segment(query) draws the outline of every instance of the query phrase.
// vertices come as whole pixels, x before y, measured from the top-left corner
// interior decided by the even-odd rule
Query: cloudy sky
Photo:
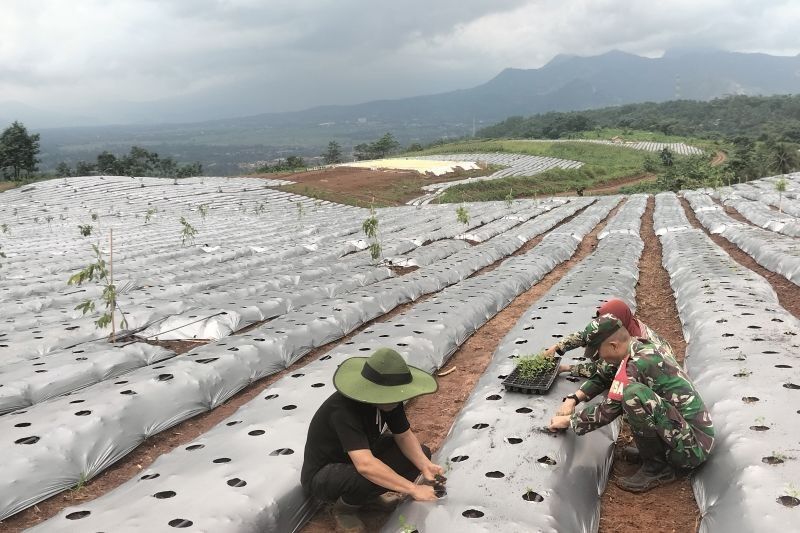
[[[206,118],[298,109],[321,104],[342,104],[439,92],[482,84],[506,67],[539,68],[557,54],[595,55],[614,49],[655,57],[666,49],[681,46],[709,46],[728,50],[793,55],[800,52],[800,3],[796,0],[677,0],[649,2],[626,0],[199,0],[3,0],[0,15],[0,109],[27,106],[103,122],[126,120],[125,110],[184,109]]]

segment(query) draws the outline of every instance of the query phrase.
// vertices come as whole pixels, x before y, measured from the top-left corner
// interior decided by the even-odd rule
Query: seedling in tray
[[[542,354],[536,354],[520,357],[516,367],[511,374],[507,376],[503,382],[504,387],[510,391],[522,392],[528,394],[543,394],[548,390],[554,381],[557,374],[561,357],[550,358]]]

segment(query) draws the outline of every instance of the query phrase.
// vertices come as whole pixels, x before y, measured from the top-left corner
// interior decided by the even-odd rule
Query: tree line
[[[73,170],[66,162],[59,163],[56,167],[55,173],[59,177],[81,176],[95,174],[179,178],[183,178],[202,175],[202,165],[198,162],[186,164],[180,164],[170,157],[162,157],[141,147],[133,146],[128,153],[118,156],[108,151],[104,151],[98,154],[94,162],[79,161]]]
[[[665,135],[677,135],[719,140],[742,136],[761,141],[771,139],[784,142],[800,143],[800,95],[781,95],[777,96],[733,96],[706,101],[677,100],[660,103],[649,103],[631,104],[592,110],[569,112],[551,112],[528,117],[514,116],[494,125],[481,129],[477,135],[484,138],[538,138],[551,139],[568,138],[574,134],[602,128],[621,128],[659,132]]]

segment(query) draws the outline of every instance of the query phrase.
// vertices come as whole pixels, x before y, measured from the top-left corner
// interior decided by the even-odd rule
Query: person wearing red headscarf
[[[645,338],[657,346],[669,346],[668,342],[637,318],[634,315],[627,304],[619,298],[611,298],[602,304],[595,315],[595,317],[608,314],[612,315],[621,321],[632,338]],[[573,365],[560,365],[559,372],[570,372],[570,376],[589,378],[595,373],[598,359],[597,350],[587,347],[583,355],[588,361]],[[563,338],[545,351],[546,355],[552,357],[557,353],[561,355],[572,349],[586,346],[586,342],[583,336],[585,330],[580,330]]]

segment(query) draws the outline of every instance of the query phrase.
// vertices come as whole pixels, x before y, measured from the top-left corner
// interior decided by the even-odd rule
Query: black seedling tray
[[[518,375],[518,368],[515,368],[504,380],[502,384],[507,391],[518,392],[529,394],[542,394],[546,393],[553,383],[558,373],[561,357],[554,357],[555,366],[552,370],[546,373],[538,374],[528,378],[523,378]]]

